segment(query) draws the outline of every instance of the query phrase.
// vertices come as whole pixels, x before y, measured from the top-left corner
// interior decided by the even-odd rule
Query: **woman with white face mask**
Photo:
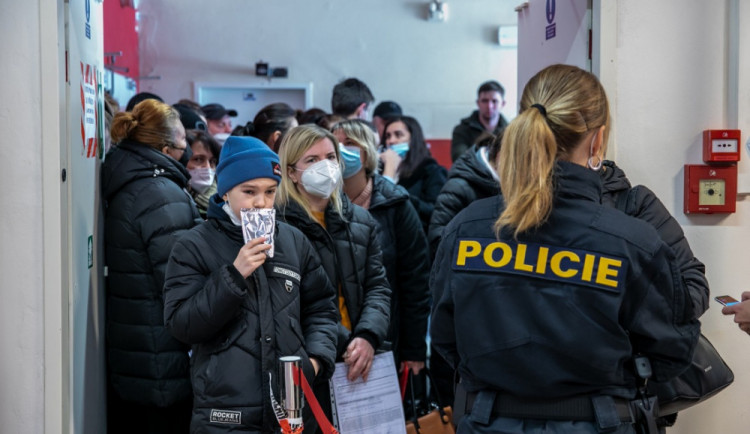
[[[187,170],[190,174],[190,178],[188,182],[190,193],[195,201],[200,214],[205,220],[209,203],[209,199],[217,190],[217,186],[215,173],[221,148],[217,141],[210,135],[205,132],[198,130],[189,130],[186,136],[188,144],[191,148],[192,154],[186,165]]]
[[[345,362],[348,367],[347,377],[352,381],[360,377],[367,380],[375,351],[384,343],[388,331],[391,291],[387,279],[377,235],[377,222],[366,210],[353,204],[340,190],[341,181],[340,156],[337,139],[329,132],[315,125],[303,125],[291,129],[283,138],[279,151],[282,176],[276,200],[277,218],[298,228],[307,236],[320,256],[329,278],[337,289],[339,312],[337,360]],[[315,385],[315,393],[330,418],[330,399],[326,382]]]

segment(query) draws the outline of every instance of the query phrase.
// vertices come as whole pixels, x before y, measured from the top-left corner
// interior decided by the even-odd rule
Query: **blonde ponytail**
[[[515,235],[540,225],[546,220],[552,208],[553,193],[552,184],[557,145],[553,134],[540,111],[533,109],[524,111],[508,126],[503,137],[499,158],[498,169],[500,184],[506,207],[495,224],[495,228],[498,233],[505,226],[513,227]]]
[[[537,73],[524,88],[520,104],[520,113],[506,129],[498,159],[498,171],[505,208],[495,223],[495,230],[498,235],[505,228],[513,229],[514,236],[542,225],[552,212],[555,186],[554,172],[557,160],[566,160],[585,135],[592,130],[609,125],[609,109],[606,95],[598,79],[591,73],[570,65],[552,65]],[[606,144],[608,128],[605,128],[604,140]]]

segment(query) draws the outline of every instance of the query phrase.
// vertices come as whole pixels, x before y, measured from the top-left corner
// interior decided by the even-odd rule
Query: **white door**
[[[518,95],[519,99],[526,84],[531,77],[546,66],[559,63],[574,65],[591,72],[591,55],[590,50],[591,18],[590,0],[530,0],[517,8],[518,16]]]

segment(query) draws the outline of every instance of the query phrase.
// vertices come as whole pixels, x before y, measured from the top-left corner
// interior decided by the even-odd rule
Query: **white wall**
[[[0,2],[0,40],[14,42],[0,44],[0,129],[3,139],[0,148],[0,161],[4,162],[0,175],[0,201],[3,210],[0,222],[0,300],[0,350],[0,431],[42,433],[44,426],[44,380],[43,277],[43,246],[42,156],[42,114],[40,36],[40,1]]]
[[[683,214],[683,164],[702,164],[701,133],[704,129],[738,128],[743,131],[742,156],[738,171],[748,175],[750,167],[744,144],[750,134],[750,79],[739,74],[739,89],[733,89],[730,53],[731,33],[726,29],[732,18],[743,23],[750,22],[750,4],[742,1],[738,11],[730,12],[733,1],[673,0],[656,2],[647,0],[617,1],[617,20],[602,32],[616,32],[616,51],[613,55],[616,77],[608,76],[605,81],[617,85],[607,90],[616,103],[615,159],[633,182],[647,185],[655,191],[683,227],[695,255],[706,264],[712,295],[732,294],[737,298],[743,290],[750,290],[747,246],[750,242],[750,201],[746,198],[739,199],[736,213],[731,215],[695,216],[688,217]],[[733,368],[737,380],[730,388],[708,401],[680,414],[675,428],[669,431],[676,434],[745,433],[750,425],[750,408],[747,404],[750,374],[745,368],[750,357],[750,337],[739,330],[729,317],[722,317],[718,303],[712,301],[710,309],[702,318],[703,330]],[[739,37],[740,69],[734,73],[747,71],[750,46],[750,31],[744,29]]]
[[[341,79],[354,75],[367,83],[377,100],[395,100],[409,113],[418,119],[429,138],[450,138],[453,126],[475,108],[476,90],[484,80],[495,79],[507,87],[505,115],[515,117],[516,49],[500,48],[497,42],[497,27],[502,24],[515,24],[517,0],[449,0],[449,19],[443,23],[427,22],[426,17],[427,0],[273,0],[223,0],[209,4],[199,0],[141,0],[140,5],[141,18],[141,74],[147,76],[161,76],[161,80],[142,80],[140,90],[155,92],[171,103],[183,97],[192,97],[192,82],[260,80],[254,76],[254,64],[262,59],[273,67],[284,66],[289,68],[289,77],[274,82],[313,82],[313,105],[329,111],[332,87]]]

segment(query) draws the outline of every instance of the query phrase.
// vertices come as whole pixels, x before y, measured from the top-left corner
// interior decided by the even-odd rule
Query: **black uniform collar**
[[[557,161],[555,169],[555,186],[557,193],[560,197],[570,197],[587,199],[599,203],[601,202],[602,190],[602,181],[599,173],[588,168],[577,164],[565,161]]]

